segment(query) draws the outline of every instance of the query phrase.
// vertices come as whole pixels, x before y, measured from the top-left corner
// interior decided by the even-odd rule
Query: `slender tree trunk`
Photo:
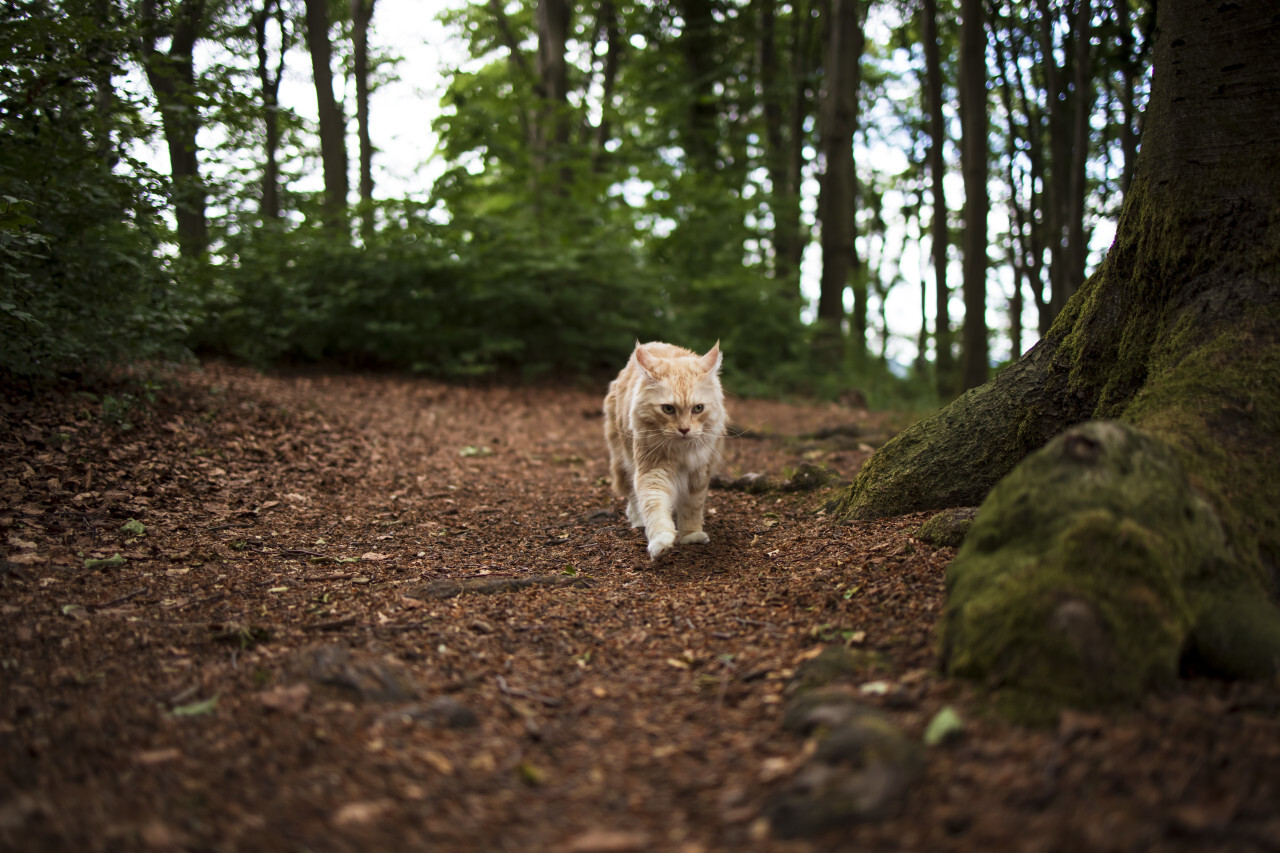
[[[545,167],[554,165],[556,178],[550,189],[554,195],[565,196],[573,179],[569,142],[568,74],[566,52],[572,9],[567,0],[539,0],[537,7],[538,46],[536,68],[540,84],[540,98],[537,123],[541,146],[540,159]]]
[[[345,134],[345,118],[334,93],[328,0],[305,0],[306,18],[306,39],[313,69],[313,79],[317,100],[324,185],[323,215],[327,226],[338,231],[345,231],[349,188],[348,161]]]
[[[787,246],[788,256],[784,259],[788,268],[799,271],[802,265],[804,253],[812,238],[810,231],[802,224],[801,209],[801,189],[806,158],[806,123],[813,114],[816,88],[813,81],[818,77],[822,53],[821,34],[817,16],[811,14],[813,0],[799,0],[794,6],[792,15],[791,90],[789,113],[789,138],[791,142],[786,167],[786,181],[790,189],[791,203],[779,212],[780,218],[785,219],[787,226],[796,236]],[[795,278],[795,295],[797,300],[802,299],[798,272]]]
[[[172,190],[180,255],[188,260],[203,260],[207,255],[209,240],[206,215],[207,191],[200,174],[197,135],[201,122],[196,100],[193,51],[204,27],[204,3],[200,0],[183,0],[176,8],[169,23],[170,45],[167,52],[158,51],[156,44],[163,23],[158,19],[155,0],[143,0],[140,9],[144,71],[157,99],[171,167]]]
[[[278,93],[284,70],[285,57],[292,40],[287,28],[283,8],[277,0],[265,0],[262,8],[253,14],[260,96],[263,109],[264,139],[264,163],[261,187],[260,218],[265,223],[279,222],[281,214],[279,151],[281,137]],[[267,26],[270,20],[276,20],[281,42],[279,57],[273,73],[269,60]]]
[[[1121,65],[1121,83],[1122,125],[1120,139],[1123,161],[1121,183],[1122,191],[1128,193],[1137,159],[1141,130],[1142,115],[1137,106],[1136,84],[1141,78],[1145,70],[1152,38],[1150,22],[1155,18],[1153,1],[1150,11],[1137,21],[1132,18],[1128,0],[1115,0],[1117,25],[1120,31],[1121,49],[1123,57]]]
[[[1064,282],[1066,286],[1065,296],[1068,300],[1084,282],[1087,259],[1088,232],[1085,227],[1086,169],[1090,149],[1089,140],[1089,124],[1095,103],[1094,91],[1092,82],[1091,31],[1092,6],[1090,0],[1077,0],[1078,5],[1074,23],[1073,62],[1073,104],[1071,139],[1071,155],[1069,164],[1068,199]]]
[[[760,98],[764,119],[767,169],[772,190],[770,206],[774,213],[773,246],[773,275],[785,295],[797,301],[800,297],[798,264],[792,264],[793,252],[792,243],[799,239],[798,220],[795,195],[796,188],[789,182],[790,147],[799,142],[786,136],[788,124],[785,118],[785,100],[777,48],[776,0],[760,0],[759,74]]]
[[[90,42],[90,60],[93,66],[91,77],[93,81],[95,110],[93,133],[98,156],[101,161],[112,166],[119,160],[112,136],[113,115],[116,107],[116,98],[113,82],[114,69],[116,65],[116,49],[109,36],[116,28],[115,11],[109,0],[93,0],[92,7],[97,18],[101,22],[102,32]]]
[[[357,132],[359,148],[359,171],[358,186],[360,202],[361,235],[366,242],[373,237],[375,226],[373,200],[374,184],[372,170],[373,150],[370,131],[369,98],[370,94],[369,78],[368,33],[376,0],[351,0],[353,51],[353,74],[355,85]]]
[[[981,0],[962,0],[960,105],[962,128],[962,170],[966,195],[964,240],[963,281],[965,308],[961,386],[966,390],[983,384],[989,376],[986,307],[988,187],[988,103],[986,95],[986,33]]]
[[[1011,82],[1017,94],[1016,107],[1025,117],[1026,123],[1021,136],[1026,151],[1027,167],[1025,178],[1026,203],[1015,205],[1024,212],[1024,218],[1018,225],[1019,233],[1023,235],[1022,254],[1025,277],[1037,309],[1039,336],[1047,333],[1054,317],[1050,304],[1051,287],[1047,287],[1045,264],[1047,223],[1045,209],[1046,197],[1053,198],[1045,189],[1048,183],[1045,166],[1045,137],[1047,133],[1045,112],[1028,93],[1023,71],[1024,58],[1019,49],[1019,39],[1013,32],[1014,25],[1008,17],[1001,17],[1011,36],[1007,40],[1008,60],[1003,59],[1006,47],[999,31],[999,22],[993,22],[992,43],[1001,61],[1005,82]],[[1012,116],[1015,105],[1012,91],[1008,91],[1007,110]],[[1010,135],[1017,133],[1011,124]],[[1010,139],[1010,146],[1017,141]]]
[[[922,33],[926,71],[926,95],[929,117],[929,149],[927,157],[932,203],[932,222],[930,228],[931,253],[935,283],[935,370],[937,393],[945,400],[955,392],[955,371],[949,303],[950,295],[947,272],[949,239],[948,214],[944,187],[946,131],[944,112],[942,64],[937,21],[937,0],[925,0],[922,15]]]
[[[1011,355],[1015,360],[1022,352],[1022,315],[1024,300],[1024,283],[1028,279],[1029,216],[1021,201],[1021,187],[1019,180],[1018,156],[1022,139],[1026,136],[1017,123],[1010,74],[1017,73],[1016,65],[1011,69],[1000,43],[1000,31],[995,21],[989,21],[991,41],[996,53],[996,66],[999,76],[998,89],[1004,114],[1008,117],[1005,158],[1006,168],[1005,178],[1009,189],[1010,234],[1008,260],[1013,272],[1014,289],[1010,305],[1011,324],[1010,329]]]
[[[598,175],[605,173],[607,151],[605,147],[611,137],[612,129],[611,121],[612,105],[622,49],[624,43],[620,35],[617,10],[612,0],[601,0],[598,11],[597,32],[603,31],[605,54],[603,58],[600,83],[602,108],[601,118],[592,135],[591,149],[592,153],[592,171]]]
[[[718,110],[714,86],[716,75],[714,67],[715,55],[715,22],[711,0],[679,0],[679,6],[684,22],[678,41],[685,68],[689,93],[686,107],[687,117],[684,124],[683,145],[690,165],[698,174],[709,175],[713,173],[717,164],[717,126]]]
[[[826,55],[828,72],[820,108],[819,127],[821,135],[820,147],[825,166],[820,189],[819,212],[821,220],[822,267],[817,318],[819,326],[821,357],[832,365],[839,362],[844,291],[849,287],[856,263],[856,178],[853,145],[857,124],[857,105],[863,37],[858,15],[858,0],[832,0]]]

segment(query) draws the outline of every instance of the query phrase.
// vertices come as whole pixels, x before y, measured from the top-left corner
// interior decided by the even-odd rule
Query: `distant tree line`
[[[443,17],[461,52],[434,120],[447,170],[425,202],[376,194],[370,96],[397,66],[378,45],[376,0],[20,0],[0,10],[0,45],[7,58],[0,96],[0,367],[19,376],[48,375],[74,366],[189,349],[268,364],[311,359],[460,376],[497,370],[590,372],[616,363],[637,336],[669,338],[700,347],[720,338],[744,390],[795,389],[825,393],[890,386],[888,295],[909,282],[903,258],[917,255],[928,265],[910,380],[920,392],[946,399],[990,376],[993,335],[1004,333],[1015,356],[1044,332],[1087,274],[1094,228],[1115,216],[1136,156],[1147,89],[1152,14],[1145,0],[670,0],[655,3],[555,0],[459,2]],[[315,86],[315,124],[279,100],[285,69],[309,67]],[[147,147],[165,152],[166,168],[151,170],[139,155]],[[304,192],[301,178],[319,170],[323,189]]]

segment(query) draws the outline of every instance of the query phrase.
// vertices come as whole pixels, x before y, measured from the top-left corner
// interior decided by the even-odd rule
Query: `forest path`
[[[933,638],[949,551],[913,539],[923,516],[854,524],[831,523],[820,510],[834,492],[712,491],[708,546],[682,548],[655,566],[608,491],[598,389],[463,387],[406,378],[318,375],[275,377],[216,365],[168,381],[149,417],[128,410],[126,396],[9,398],[0,414],[0,531],[7,554],[0,577],[0,848],[31,850],[666,850],[1129,849],[1275,849],[1280,835],[1280,689],[1275,685],[1228,686],[1197,680],[1120,717],[1067,714],[1056,732],[1017,729],[981,713],[973,690],[935,673]],[[772,794],[803,766],[812,747],[781,727],[797,669],[828,645],[854,651],[837,683],[918,740],[937,711],[950,704],[967,722],[960,741],[929,750],[926,771],[896,815],[807,841],[778,840],[763,817]],[[764,472],[776,483],[806,460],[852,474],[894,423],[888,416],[839,407],[730,400],[733,422],[748,433],[726,443],[730,473]]]

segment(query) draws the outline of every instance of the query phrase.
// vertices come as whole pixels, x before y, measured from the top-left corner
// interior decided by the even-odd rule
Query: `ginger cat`
[[[703,356],[683,348],[660,342],[637,344],[628,364],[611,384],[604,402],[604,429],[611,460],[614,493],[627,500],[627,516],[633,527],[645,529],[651,561],[660,558],[677,544],[704,544],[710,539],[702,529],[705,502],[713,466],[720,458],[720,446],[727,422],[719,374],[722,357],[717,344]]]

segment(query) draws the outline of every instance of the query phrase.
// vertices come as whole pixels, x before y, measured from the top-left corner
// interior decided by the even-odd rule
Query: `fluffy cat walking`
[[[665,343],[637,344],[628,364],[611,384],[604,402],[604,429],[611,460],[614,493],[627,500],[627,516],[633,527],[644,527],[652,561],[671,550],[674,544],[704,544],[710,539],[702,529],[704,506],[713,466],[720,457],[720,443],[725,431],[726,417],[718,374],[721,362],[718,342],[705,356]]]

